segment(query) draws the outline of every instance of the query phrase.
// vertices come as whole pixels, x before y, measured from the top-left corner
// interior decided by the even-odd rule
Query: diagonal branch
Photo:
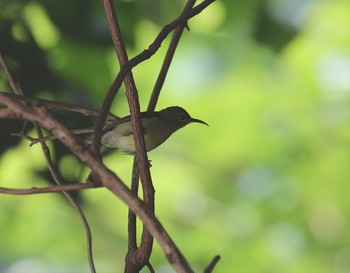
[[[220,259],[221,258],[218,254],[217,256],[215,256],[207,268],[205,268],[204,273],[209,273],[213,272],[214,269],[216,265]]]
[[[74,208],[77,212],[82,221],[87,238],[88,248],[87,246],[88,253],[88,257],[91,273],[96,273],[95,267],[93,259],[92,248],[92,237],[90,228],[87,220],[80,206],[71,193],[63,191],[63,193]],[[41,147],[49,169],[52,176],[57,185],[63,185],[65,184],[59,174],[51,158],[50,150],[45,142],[41,142]],[[4,57],[0,53],[0,61],[5,70],[12,87],[15,94],[19,95],[23,95],[23,92],[21,86],[14,78],[9,68],[8,67]],[[38,125],[36,121],[32,121],[37,133],[39,138],[43,138],[42,128]],[[26,125],[26,120],[22,129],[23,133]],[[42,107],[46,112],[46,107]],[[20,103],[19,105],[24,105]]]
[[[37,105],[34,107],[29,107],[21,104],[4,96],[0,92],[0,102],[4,103],[19,115],[26,119],[36,122],[46,129],[57,136],[78,158],[95,172],[102,184],[110,190],[132,209],[135,214],[137,214],[146,227],[162,248],[170,263],[176,272],[183,273],[192,273],[193,271],[188,264],[185,258],[178,249],[172,240],[153,213],[149,209],[144,202],[132,193],[120,179],[120,178],[108,169],[98,160],[92,154],[79,140],[76,136],[69,131],[66,127],[55,119],[46,108]]]
[[[148,111],[154,111],[160,94],[161,88],[162,88],[165,81],[166,76],[175,53],[175,51],[179,42],[181,36],[185,27],[187,27],[187,21],[186,23],[178,26],[175,30],[171,41],[158,77],[153,90],[151,96],[147,110]],[[188,1],[182,13],[183,14],[185,14],[191,10],[194,5],[196,1],[197,0],[188,0]]]

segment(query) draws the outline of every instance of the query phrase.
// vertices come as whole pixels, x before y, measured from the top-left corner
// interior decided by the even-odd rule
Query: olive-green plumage
[[[201,123],[207,125],[205,122],[197,119],[191,118],[189,114],[181,107],[173,106],[174,107],[169,107],[158,112],[141,112],[141,119],[143,130],[146,147],[146,150],[149,151],[157,147],[170,137],[174,132],[192,122]],[[127,116],[116,121],[110,124],[104,129],[101,143],[105,146],[111,148],[117,148],[122,151],[131,154],[135,153],[135,149],[130,116]]]

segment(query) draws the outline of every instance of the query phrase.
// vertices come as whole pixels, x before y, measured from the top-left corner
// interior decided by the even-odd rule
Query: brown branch
[[[172,31],[179,26],[186,23],[188,20],[198,14],[208,6],[216,0],[205,0],[198,5],[190,10],[190,11],[183,14],[172,22],[164,27],[149,47],[149,48],[145,50],[136,56],[125,63],[122,67],[112,84],[105,99],[101,110],[95,125],[94,135],[92,143],[92,150],[96,157],[99,155],[99,150],[103,124],[105,123],[107,113],[109,110],[114,98],[120,87],[125,77],[133,67],[137,66],[140,63],[148,59],[156,53],[167,36]]]
[[[204,271],[204,273],[209,273],[213,272],[214,269],[216,265],[220,259],[221,258],[218,254],[217,256],[215,256],[209,265]]]
[[[154,211],[154,190],[151,178],[148,161],[140,116],[140,108],[137,90],[131,71],[126,76],[124,81],[126,89],[126,93],[129,105],[132,126],[135,145],[137,164],[134,164],[134,168],[138,168],[142,184],[144,200],[146,204],[153,213]],[[142,234],[141,244],[137,250],[131,248],[126,257],[128,260],[125,265],[125,272],[137,272],[148,263],[151,254],[153,243],[153,237],[149,234],[148,230],[144,227]],[[118,22],[114,5],[112,0],[105,0],[103,1],[114,46],[116,50],[120,65],[123,66],[128,62],[128,58]],[[134,180],[137,176],[133,176]],[[133,193],[137,195],[137,191]]]
[[[155,272],[150,262],[147,262],[146,265],[150,273],[155,273]]]
[[[87,240],[87,251],[89,264],[91,273],[96,273],[93,257],[92,248],[92,236],[90,227],[86,217],[81,207],[70,192],[63,191],[63,193],[71,204],[78,214],[83,224]],[[45,142],[41,142],[41,146],[47,163],[51,174],[53,178],[57,185],[63,185],[64,181],[59,174],[57,169],[51,158],[50,150]],[[34,124],[35,128],[39,138],[43,138],[42,130],[35,122]]]
[[[128,216],[128,253],[126,259],[126,264],[128,261],[129,257],[135,255],[131,252],[135,252],[137,249],[137,235],[136,216],[131,209],[129,209]],[[139,170],[137,166],[137,163],[136,158],[134,158],[133,165],[132,177],[131,182],[131,187],[130,189],[132,193],[136,196],[138,195],[139,181]]]
[[[147,111],[154,111],[160,94],[161,89],[165,81],[166,76],[168,72],[170,65],[175,53],[175,51],[179,42],[181,36],[185,27],[187,26],[187,22],[183,24],[178,26],[175,30],[171,41],[168,49],[162,66],[156,82],[152,92],[150,100],[148,106]],[[196,1],[197,0],[188,0],[188,1],[182,13],[183,14],[185,14],[191,10],[194,5]]]
[[[2,53],[0,51],[0,62],[5,71],[6,74],[9,81],[11,87],[15,94],[19,95],[23,95],[23,93],[21,87],[18,83],[14,78],[10,70],[4,57]]]
[[[0,193],[4,194],[19,195],[29,195],[33,194],[50,193],[60,193],[64,191],[73,191],[89,189],[96,188],[96,185],[92,183],[76,183],[74,184],[57,185],[40,188],[34,187],[30,189],[16,189],[10,188],[0,187]]]
[[[41,104],[51,108],[53,108],[67,111],[79,113],[83,114],[85,116],[98,116],[99,112],[99,111],[91,108],[78,106],[66,103],[59,102],[45,99],[35,98],[19,95],[12,94],[1,91],[0,92],[0,93],[4,95],[19,101],[21,102],[32,103],[35,101],[39,101]],[[108,113],[107,118],[107,120],[113,121],[119,118],[112,113]]]
[[[0,118],[6,119],[4,118],[13,119],[20,119],[20,116],[19,116],[14,112],[10,109],[8,108],[0,108]]]
[[[149,209],[139,198],[132,193],[120,179],[120,178],[108,169],[98,160],[92,154],[64,125],[59,122],[44,108],[39,106],[33,107],[29,107],[5,97],[0,92],[0,101],[15,111],[24,118],[30,120],[37,122],[47,130],[54,134],[83,162],[95,172],[102,184],[110,190],[132,209],[139,217],[156,240],[157,240],[175,271],[181,273],[192,273],[193,271],[189,266],[185,259],[172,240],[153,213]]]
[[[79,216],[82,221],[87,238],[88,248],[87,246],[88,252],[88,257],[91,273],[96,273],[93,259],[92,248],[92,237],[90,228],[87,220],[79,204],[69,192],[63,191],[64,194],[68,200],[77,212]],[[45,142],[41,142],[41,146],[49,169],[52,176],[57,185],[63,185],[64,183],[63,179],[60,176],[51,158],[50,150],[49,149]],[[18,95],[23,95],[23,91],[20,85],[14,78],[9,68],[8,67],[6,61],[0,53],[0,60],[7,74],[9,80],[13,89],[14,93]],[[38,122],[33,121],[34,126],[39,137],[39,138],[43,138],[42,130],[37,123]],[[26,125],[26,121],[25,121],[21,134],[24,134],[25,129]],[[47,111],[46,107],[41,107]]]
[[[19,133],[12,133],[13,136],[21,137],[31,142],[30,145],[30,146],[34,145],[38,143],[49,141],[57,139],[57,137],[53,135],[44,136],[36,138],[32,137],[28,135],[23,132]],[[76,135],[83,134],[92,133],[93,131],[93,127],[88,127],[90,128],[83,128],[79,129],[71,130],[72,133]]]

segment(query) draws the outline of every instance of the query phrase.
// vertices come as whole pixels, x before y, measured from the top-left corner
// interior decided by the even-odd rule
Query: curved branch
[[[74,208],[77,212],[83,224],[85,232],[87,237],[87,241],[88,247],[87,246],[89,264],[91,273],[96,273],[96,271],[93,259],[92,246],[92,236],[89,224],[80,205],[73,197],[70,192],[63,191],[63,193]],[[51,155],[50,150],[45,142],[41,142],[41,147],[49,169],[52,176],[57,185],[64,185],[64,181],[59,174],[56,167],[51,159]],[[9,80],[13,89],[14,93],[18,95],[23,95],[23,92],[21,86],[14,78],[2,54],[0,54],[0,61],[4,68],[7,74]],[[38,122],[33,121],[33,124],[39,137],[39,138],[43,138],[42,128],[36,123]],[[23,127],[22,132],[24,135],[24,129],[26,125],[26,121]],[[19,105],[23,105],[23,102],[19,104]],[[42,108],[46,111],[46,107]]]

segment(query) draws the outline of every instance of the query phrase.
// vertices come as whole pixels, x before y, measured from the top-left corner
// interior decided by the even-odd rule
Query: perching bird
[[[177,106],[173,106],[164,109],[158,112],[141,112],[140,114],[146,147],[147,152],[148,151],[152,150],[160,145],[170,137],[174,132],[192,122],[201,123],[208,126],[208,124],[201,120],[192,118],[183,108]],[[131,154],[135,154],[135,147],[130,116],[126,116],[113,122],[104,128],[101,140],[102,145],[111,148],[116,148],[126,153]]]

